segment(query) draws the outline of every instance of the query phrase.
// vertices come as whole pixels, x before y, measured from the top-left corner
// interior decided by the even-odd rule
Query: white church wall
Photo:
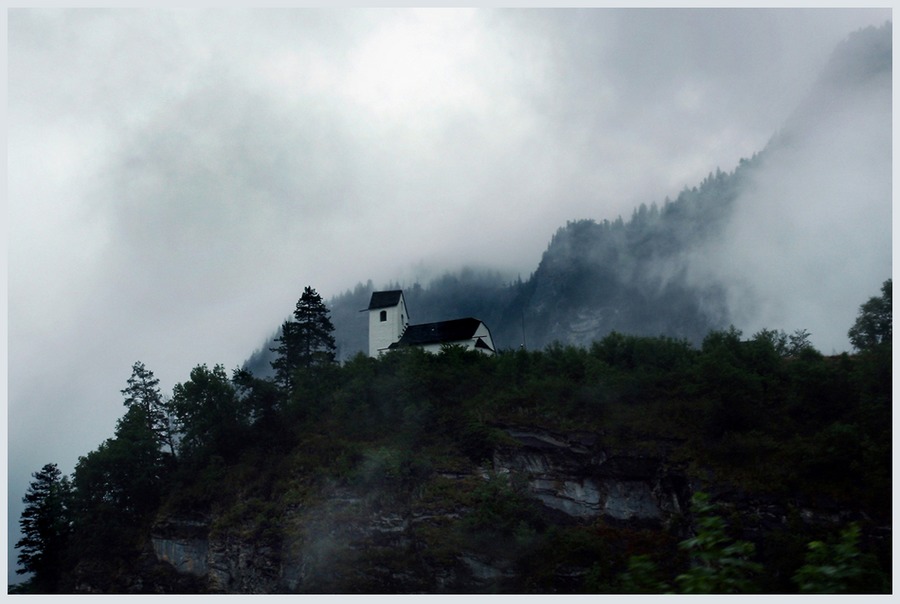
[[[408,314],[402,294],[396,306],[369,310],[369,356],[378,356],[379,352],[386,349],[393,343],[399,340],[408,324]]]

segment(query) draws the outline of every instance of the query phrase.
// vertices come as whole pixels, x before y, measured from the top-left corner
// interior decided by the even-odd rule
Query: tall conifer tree
[[[281,336],[276,340],[279,344],[273,351],[279,356],[272,364],[275,374],[275,382],[289,392],[293,391],[294,383],[293,373],[300,369],[308,369],[334,364],[336,356],[336,347],[333,333],[334,329],[328,309],[321,297],[312,287],[306,286],[296,305],[292,320],[283,323]]]
[[[68,479],[62,476],[56,464],[50,463],[32,475],[34,479],[22,501],[26,504],[19,522],[23,537],[15,544],[19,552],[17,560],[20,566],[16,571],[19,574],[32,573],[31,586],[34,591],[43,592],[52,592],[56,590],[63,556],[70,531],[70,516],[69,501],[71,489]]]
[[[140,409],[148,428],[154,435],[160,446],[167,446],[174,456],[174,446],[170,416],[170,411],[158,387],[159,381],[151,370],[147,369],[143,362],[138,361],[133,364],[131,377],[127,381],[127,387],[120,392],[125,396],[124,405],[130,409],[136,407]]]

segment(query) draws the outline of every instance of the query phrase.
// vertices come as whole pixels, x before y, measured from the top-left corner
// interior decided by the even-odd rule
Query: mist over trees
[[[813,329],[815,327],[800,322],[810,311],[828,307],[816,300],[811,285],[820,280],[816,271],[829,271],[838,262],[846,274],[853,261],[829,242],[837,225],[816,202],[816,196],[827,196],[830,204],[840,201],[831,190],[835,186],[827,174],[858,161],[860,167],[890,158],[867,157],[881,149],[870,149],[854,137],[857,129],[884,129],[883,115],[890,115],[891,81],[891,23],[855,32],[835,50],[828,65],[807,98],[764,149],[743,160],[729,173],[718,168],[695,187],[687,187],[672,199],[638,205],[630,216],[573,220],[560,227],[549,243],[539,264],[529,276],[506,275],[490,270],[465,269],[422,284],[389,283],[383,289],[403,288],[415,323],[469,316],[480,318],[490,327],[495,344],[508,350],[526,346],[539,349],[557,340],[566,344],[587,345],[611,332],[684,338],[698,345],[710,329],[753,325],[752,329]],[[343,360],[366,348],[366,325],[358,310],[364,308],[374,286],[370,281],[330,300],[339,355]],[[847,201],[863,203],[865,208],[888,206],[890,191],[853,177],[855,163],[844,169],[841,177],[848,181],[840,188]],[[869,246],[862,261],[868,272],[886,256],[880,237],[875,244],[860,240],[858,245]],[[764,305],[790,300],[789,315],[780,317],[795,324],[773,324],[763,310]],[[837,146],[830,154],[815,151],[824,136]]]
[[[578,220],[561,227],[552,238],[535,272],[525,279],[486,269],[469,268],[437,278],[427,284],[386,284],[383,289],[403,289],[413,324],[470,316],[480,318],[491,329],[493,341],[502,349],[542,348],[554,342],[586,346],[613,331],[637,335],[676,337],[699,344],[708,331],[731,324],[723,287],[713,284],[699,285],[692,280],[688,260],[691,254],[720,232],[743,181],[759,160],[755,157],[743,162],[733,173],[713,172],[697,187],[683,190],[674,200],[666,199],[661,208],[655,204],[638,206],[628,222],[619,217],[613,221]],[[337,358],[345,360],[367,349],[368,326],[364,310],[375,287],[370,281],[331,299],[328,306],[334,321]],[[245,367],[263,375],[272,356],[264,349],[251,356]]]
[[[237,368],[230,377],[222,365],[200,365],[164,399],[150,370],[138,361],[123,393],[126,409],[111,438],[80,459],[70,480],[51,463],[35,473],[21,521],[20,564],[33,578],[17,590],[48,593],[195,593],[211,589],[200,577],[178,573],[149,550],[150,539],[171,522],[197,523],[233,542],[244,540],[285,564],[302,554],[315,564],[315,537],[292,533],[292,514],[316,508],[328,492],[365,492],[386,515],[450,509],[452,521],[415,532],[405,545],[358,545],[332,553],[326,574],[312,573],[298,588],[275,582],[277,590],[395,592],[430,591],[426,577],[474,548],[514,568],[497,588],[517,593],[853,593],[890,591],[890,552],[881,530],[891,515],[891,339],[883,336],[853,356],[825,357],[809,344],[806,333],[763,330],[748,338],[733,327],[708,332],[698,348],[684,339],[611,333],[586,347],[555,343],[542,350],[517,349],[490,356],[450,346],[437,355],[411,349],[293,368],[292,388]],[[656,526],[623,522],[562,520],[528,493],[527,476],[483,477],[497,449],[510,446],[509,426],[596,435],[608,450],[642,457],[663,455],[693,482],[717,494],[715,503],[700,491],[678,522]],[[778,515],[798,515],[790,522],[760,523],[732,506],[746,500],[784,508]],[[149,420],[141,400],[159,401],[172,422],[174,456]],[[457,593],[482,590],[483,584],[463,579],[442,589]],[[815,523],[801,522],[798,509],[811,515],[823,510]],[[411,582],[383,579],[393,567]],[[447,476],[473,476],[448,489]],[[365,522],[345,511],[339,523]],[[872,313],[871,299],[860,306],[861,318]],[[890,319],[877,328],[890,334]]]
[[[883,281],[880,295],[865,300],[847,334],[855,353],[825,356],[812,345],[806,328],[787,333],[775,324],[748,336],[736,327],[726,284],[697,273],[697,259],[723,238],[741,194],[757,180],[760,166],[792,141],[799,127],[796,121],[759,153],[727,173],[720,170],[661,204],[639,205],[628,219],[574,220],[558,228],[535,271],[525,278],[475,268],[447,274],[427,284],[387,284],[384,288],[403,288],[414,323],[475,315],[489,326],[499,353],[492,358],[450,347],[438,356],[411,349],[368,358],[366,308],[375,285],[368,281],[326,303],[311,286],[304,289],[290,320],[239,369],[200,363],[165,396],[151,370],[137,361],[121,393],[125,410],[111,437],[79,459],[70,478],[49,462],[38,471],[24,499],[19,563],[30,579],[21,592],[196,592],[207,587],[157,561],[148,545],[152,531],[168,518],[209,519],[214,533],[260,545],[260,556],[276,568],[308,536],[288,533],[285,521],[299,510],[317,509],[329,488],[364,493],[378,505],[401,514],[452,507],[456,516],[439,528],[430,527],[400,550],[368,549],[362,566],[356,552],[344,553],[315,590],[391,591],[384,568],[436,569],[474,549],[488,551],[514,570],[505,586],[515,592],[685,593],[849,593],[890,592],[892,281]],[[595,434],[614,450],[654,455],[667,446],[677,451],[668,460],[692,481],[716,491],[723,505],[736,493],[783,506],[784,525],[750,527],[754,517],[733,510],[727,520],[708,499],[697,497],[673,525],[650,529],[604,522],[563,522],[540,507],[520,483],[481,478],[497,447],[510,446],[509,425]],[[883,42],[886,28],[858,35],[842,49],[829,78],[852,76],[864,84],[890,70]],[[871,58],[871,70],[854,71],[847,52]],[[826,523],[804,524],[802,515],[820,507]],[[448,488],[448,476],[472,475]]]
[[[488,324],[498,348],[515,349],[524,346],[540,349],[556,341],[585,346],[613,331],[637,335],[677,337],[698,345],[709,331],[751,321],[759,324],[760,297],[797,297],[798,313],[810,298],[771,289],[785,277],[778,268],[750,258],[770,258],[774,247],[777,264],[785,264],[796,251],[799,262],[828,271],[827,239],[803,250],[803,241],[784,243],[787,234],[777,230],[778,242],[766,241],[772,221],[794,224],[794,238],[827,238],[832,225],[816,215],[816,205],[796,196],[809,194],[807,188],[822,179],[823,187],[811,187],[812,194],[825,194],[829,185],[824,173],[835,168],[830,163],[847,161],[818,155],[806,161],[793,155],[827,133],[829,124],[839,121],[844,129],[884,126],[865,122],[865,114],[889,111],[891,67],[891,23],[855,32],[837,48],[809,96],[763,150],[741,161],[730,173],[718,168],[696,186],[684,189],[673,199],[640,204],[626,220],[622,216],[570,221],[553,235],[536,269],[526,278],[487,269],[468,268],[448,273],[427,283],[390,283],[378,287],[370,281],[331,299],[328,304],[334,321],[337,358],[346,359],[367,348],[367,326],[362,313],[373,290],[403,288],[414,323],[475,316]],[[270,360],[269,343],[248,359],[247,368],[264,373]],[[770,200],[758,209],[760,190],[771,196],[786,196],[783,202]],[[762,329],[808,329],[810,325],[764,325]],[[848,132],[835,132],[842,142],[856,144]],[[863,121],[844,124],[846,116],[858,113]],[[863,188],[858,193],[868,200],[874,193]],[[789,182],[768,183],[767,178],[785,179]],[[798,274],[806,283],[818,277]],[[773,166],[782,163],[787,167],[773,172]],[[785,213],[783,220],[768,214]]]

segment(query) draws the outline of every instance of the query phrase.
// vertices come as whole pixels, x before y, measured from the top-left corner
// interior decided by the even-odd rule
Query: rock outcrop
[[[493,459],[495,471],[527,477],[531,493],[546,506],[578,519],[591,520],[601,517],[612,520],[661,523],[684,511],[690,495],[684,473],[667,468],[664,460],[656,457],[632,456],[600,448],[598,435],[590,433],[555,434],[543,430],[506,428],[507,434],[520,445],[496,451]]]
[[[262,534],[252,518],[228,524],[214,515],[159,518],[150,538],[157,561],[204,583],[206,592],[218,593],[466,593],[520,591],[527,578],[520,576],[515,550],[522,543],[479,540],[471,531],[460,537],[478,513],[476,500],[453,496],[496,481],[520,485],[520,494],[537,510],[544,524],[558,526],[604,526],[664,533],[680,540],[692,533],[689,504],[695,485],[683,469],[670,463],[663,447],[660,454],[631,454],[602,445],[602,435],[585,432],[562,433],[527,427],[502,426],[504,444],[495,447],[491,462],[462,471],[434,472],[446,490],[436,495],[418,489],[404,490],[390,484],[331,484],[320,489],[314,498],[283,513],[275,527]],[[791,523],[835,526],[850,519],[845,512],[795,505],[720,489],[715,497],[740,518],[745,538],[762,540],[771,529],[785,529]],[[576,564],[555,568],[553,582],[561,591],[582,581],[590,569]]]
[[[314,504],[298,507],[283,515],[277,538],[261,538],[251,526],[236,524],[223,529],[217,517],[160,518],[154,527],[151,539],[156,558],[182,573],[205,579],[209,592],[234,593],[424,592],[428,593],[492,591],[517,580],[513,562],[501,554],[465,549],[441,551],[441,532],[464,520],[472,510],[464,504],[429,500],[415,494],[400,496],[383,487],[334,485],[323,490]],[[588,523],[600,520],[661,528],[674,516],[683,515],[689,493],[684,474],[667,468],[662,458],[632,457],[605,449],[596,433],[553,433],[538,429],[503,427],[508,444],[496,448],[490,463],[471,467],[468,472],[445,472],[440,477],[452,485],[511,479],[527,485],[524,494],[540,507],[550,523]]]

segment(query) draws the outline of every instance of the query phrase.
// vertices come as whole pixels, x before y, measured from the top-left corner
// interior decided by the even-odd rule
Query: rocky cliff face
[[[398,496],[380,488],[331,486],[318,495],[315,503],[293,509],[284,515],[277,531],[261,536],[257,527],[237,526],[217,531],[217,517],[160,518],[150,537],[157,559],[182,573],[202,578],[210,592],[229,593],[342,592],[480,592],[498,590],[518,580],[512,554],[455,546],[456,527],[474,512],[471,504],[423,491]],[[489,481],[509,481],[524,485],[522,492],[552,524],[588,523],[598,520],[661,528],[683,514],[690,495],[687,479],[680,470],[668,468],[663,458],[624,455],[604,448],[599,435],[590,433],[551,433],[546,430],[504,427],[508,442],[495,450],[491,463],[462,472],[439,472],[439,479],[449,492]],[[565,569],[564,573],[584,574],[588,569]]]
[[[592,520],[601,517],[609,520],[660,523],[669,520],[674,515],[683,513],[689,494],[683,473],[665,468],[662,458],[635,456],[611,452],[600,447],[598,434],[587,433],[552,434],[545,431],[507,428],[507,434],[520,445],[495,451],[493,461],[494,471],[526,477],[531,495],[545,506],[575,519]]]
[[[681,539],[692,534],[689,502],[695,487],[683,468],[670,464],[667,452],[677,448],[677,443],[662,443],[657,454],[629,454],[604,446],[601,434],[582,432],[558,433],[540,429],[504,426],[505,444],[495,448],[491,462],[462,471],[436,471],[429,487],[393,491],[383,485],[328,485],[308,502],[287,511],[276,525],[263,530],[251,521],[223,527],[220,517],[160,517],[150,536],[157,561],[185,576],[196,578],[207,592],[220,593],[472,593],[523,591],[528,577],[521,576],[520,550],[527,547],[527,536],[487,541],[464,530],[481,511],[476,502],[457,495],[490,483],[515,484],[547,525],[562,527],[603,525],[629,531],[654,531]],[[814,509],[722,490],[717,497],[730,506],[733,517],[739,516],[744,538],[763,541],[768,530],[785,529],[790,523],[839,525],[850,518],[837,509]],[[549,580],[553,590],[564,591],[581,583],[591,568],[577,563],[557,566]]]

